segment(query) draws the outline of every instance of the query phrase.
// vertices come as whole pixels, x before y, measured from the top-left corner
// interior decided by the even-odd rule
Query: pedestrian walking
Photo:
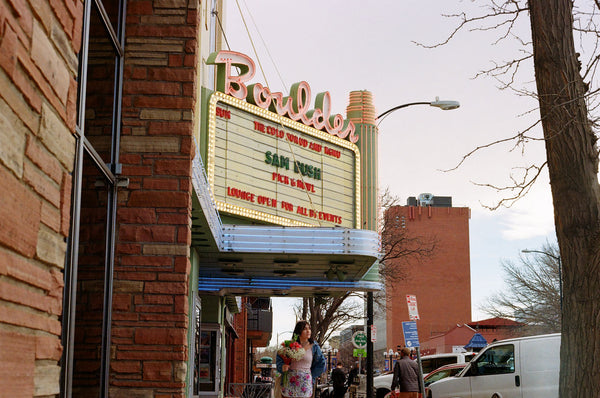
[[[299,359],[286,362],[282,356],[278,353],[276,360],[277,370],[285,376],[282,379],[282,388],[281,393],[284,398],[308,398],[313,396],[314,384],[318,377],[325,371],[326,365],[326,361],[318,344],[312,338],[310,324],[304,320],[300,320],[295,326],[292,339],[294,342],[299,344],[304,351],[304,355]]]
[[[418,364],[410,358],[410,349],[405,347],[400,350],[401,359],[397,361],[394,367],[394,373],[391,388],[392,391],[396,391],[398,396],[404,398],[418,398],[418,394],[420,391],[421,384],[419,380],[419,375]]]
[[[347,389],[346,384],[346,375],[344,371],[342,362],[338,362],[335,368],[331,372],[331,379],[333,387],[333,398],[344,398]]]

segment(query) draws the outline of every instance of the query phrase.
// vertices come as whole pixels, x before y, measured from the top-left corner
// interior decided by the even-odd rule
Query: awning
[[[474,348],[481,348],[486,347],[488,343],[487,342],[485,338],[479,333],[475,333],[467,345],[464,346],[465,349]]]

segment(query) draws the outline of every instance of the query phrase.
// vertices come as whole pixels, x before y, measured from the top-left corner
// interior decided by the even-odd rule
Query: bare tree
[[[521,333],[529,335],[559,332],[561,323],[561,261],[557,244],[545,244],[541,250],[532,250],[520,256],[518,263],[507,261],[501,263],[504,271],[506,290],[490,296],[480,308],[492,317],[511,318],[523,323]]]
[[[411,234],[406,228],[405,221],[394,209],[399,203],[399,198],[391,193],[386,189],[380,196],[380,204],[381,214],[380,216],[382,256],[380,260],[379,271],[382,279],[389,283],[397,282],[406,278],[406,268],[407,261],[417,259],[424,259],[431,256],[435,250],[437,242],[437,238],[430,236],[420,236]]]
[[[540,119],[546,151],[546,163],[529,168],[509,186],[499,187],[510,193],[508,203],[522,197],[537,178],[542,167],[548,167],[554,208],[555,228],[562,261],[563,291],[561,355],[559,397],[595,398],[600,388],[600,334],[596,333],[600,326],[600,185],[598,181],[598,151],[594,129],[597,118],[593,114],[598,105],[598,88],[594,87],[597,68],[600,60],[597,24],[600,2],[565,0],[488,0],[483,13],[479,15],[454,14],[460,20],[457,28],[447,40],[451,40],[460,29],[500,31],[499,40],[514,36],[513,28],[520,18],[528,17],[532,41],[522,40],[524,57],[518,57],[484,73],[494,77],[494,73],[507,77],[506,87],[512,87],[515,74],[526,58],[532,60],[535,74],[536,92],[532,94],[538,99]],[[521,132],[506,138],[521,146],[535,138]],[[576,52],[575,37],[579,41]]]
[[[350,292],[346,292],[339,296],[317,297],[311,297],[303,298],[301,303],[299,303],[294,307],[294,311],[297,317],[301,319],[306,319],[310,324],[313,338],[322,346],[331,336],[334,332],[338,331],[345,325],[358,322],[362,322],[364,317],[364,307],[362,301],[362,296],[357,293]],[[351,296],[355,300],[350,300]]]

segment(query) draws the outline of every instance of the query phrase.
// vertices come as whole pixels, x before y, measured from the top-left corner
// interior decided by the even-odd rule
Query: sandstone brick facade
[[[52,396],[59,393],[61,346],[61,322],[66,239],[69,230],[71,199],[71,173],[74,163],[77,84],[76,80],[77,56],[80,46],[83,3],[79,0],[54,0],[49,2],[4,0],[0,2],[0,181],[2,185],[0,202],[0,395],[10,397]]]

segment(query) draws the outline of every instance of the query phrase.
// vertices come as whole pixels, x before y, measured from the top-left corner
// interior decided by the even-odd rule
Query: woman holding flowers
[[[310,326],[307,321],[302,320],[296,323],[294,330],[292,340],[284,341],[278,350],[278,354],[276,360],[277,369],[282,375],[282,396],[288,398],[303,398],[312,397],[313,393],[313,386],[316,380],[325,370],[326,362],[321,350],[317,343],[312,339]]]

